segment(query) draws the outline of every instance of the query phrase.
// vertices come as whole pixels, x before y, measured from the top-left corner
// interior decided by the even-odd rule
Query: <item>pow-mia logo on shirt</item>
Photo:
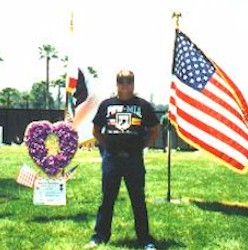
[[[137,105],[109,105],[107,108],[107,113],[106,117],[108,126],[107,131],[108,134],[136,134],[136,128],[133,127],[141,126],[142,115],[141,111],[141,107]]]
[[[128,129],[131,125],[131,113],[117,113],[116,116],[115,127],[123,131],[124,130]]]

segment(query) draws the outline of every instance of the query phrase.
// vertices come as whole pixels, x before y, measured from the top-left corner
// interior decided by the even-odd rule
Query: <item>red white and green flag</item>
[[[68,57],[68,68],[66,88],[66,100],[65,115],[65,119],[68,120],[68,115],[72,122],[72,124],[78,132],[79,136],[79,141],[82,143],[93,139],[92,132],[92,120],[97,110],[98,105],[100,100],[98,96],[97,85],[97,80],[98,76],[96,72],[93,67],[87,66],[79,67],[83,64],[75,57],[75,42],[73,39],[73,16],[72,14],[70,26],[71,36],[71,51]],[[82,61],[84,60],[82,57]]]

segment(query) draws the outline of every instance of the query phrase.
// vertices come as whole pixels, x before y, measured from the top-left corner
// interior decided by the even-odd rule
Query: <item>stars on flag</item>
[[[191,42],[189,38],[184,35],[183,33],[179,32],[176,41],[175,55],[174,62],[174,68],[173,73],[183,82],[196,90],[200,91],[204,88],[207,83],[209,79],[214,73],[215,69],[211,62],[207,60],[207,58],[203,56],[200,52],[198,48]]]

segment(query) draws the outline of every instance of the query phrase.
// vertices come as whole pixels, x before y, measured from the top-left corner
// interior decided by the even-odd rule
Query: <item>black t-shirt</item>
[[[142,150],[146,133],[148,127],[152,127],[160,123],[156,116],[153,108],[150,103],[143,99],[138,97],[135,97],[127,101],[120,101],[117,97],[113,97],[105,100],[101,103],[95,116],[93,120],[93,123],[104,129],[104,134],[108,147],[115,151],[125,151]]]

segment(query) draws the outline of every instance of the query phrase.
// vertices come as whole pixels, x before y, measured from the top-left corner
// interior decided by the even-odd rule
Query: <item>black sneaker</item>
[[[156,246],[154,245],[156,244],[150,243],[149,243],[145,245],[144,248],[146,250],[157,250]]]

